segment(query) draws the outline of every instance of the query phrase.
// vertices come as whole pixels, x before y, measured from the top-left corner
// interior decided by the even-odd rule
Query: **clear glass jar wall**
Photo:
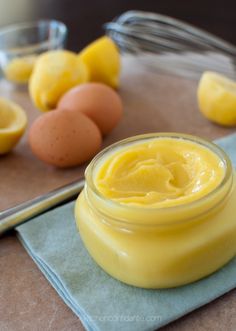
[[[195,281],[217,270],[235,256],[236,250],[236,223],[235,219],[236,193],[234,182],[234,173],[229,159],[221,149],[212,143],[196,137],[180,134],[164,134],[143,135],[127,139],[111,146],[98,154],[88,167],[86,171],[86,184],[76,203],[75,212],[76,222],[82,239],[88,251],[95,261],[109,274],[119,280],[131,285],[146,288],[163,288],[179,286]],[[204,196],[191,202],[169,207],[154,207],[129,205],[115,201],[104,196],[96,187],[95,176],[99,168],[108,157],[113,157],[120,151],[134,144],[138,145],[144,142],[168,137],[174,143],[181,140],[206,148],[210,153],[214,153],[219,159],[225,170],[223,178],[215,188]]]

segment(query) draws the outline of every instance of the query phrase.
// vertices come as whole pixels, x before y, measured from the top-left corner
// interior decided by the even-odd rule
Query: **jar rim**
[[[165,213],[182,211],[184,208],[195,207],[202,202],[209,198],[213,196],[227,183],[231,176],[232,172],[232,166],[231,162],[229,158],[222,148],[217,145],[209,140],[201,138],[197,136],[192,135],[173,132],[159,132],[157,133],[152,133],[133,136],[119,141],[107,147],[100,152],[95,156],[87,167],[85,173],[86,183],[88,187],[93,193],[93,194],[104,202],[108,202],[109,200],[109,205],[117,208],[124,208],[131,211],[134,210],[136,211],[144,209],[143,206],[135,205],[130,205],[119,202],[108,198],[103,195],[96,187],[93,180],[93,172],[99,160],[115,148],[124,146],[135,142],[139,142],[147,140],[162,138],[181,139],[193,142],[199,144],[213,152],[217,155],[224,164],[225,168],[225,172],[224,176],[221,181],[213,190],[209,192],[205,195],[191,202],[180,204],[175,206],[161,207],[145,207],[146,211],[150,210]]]

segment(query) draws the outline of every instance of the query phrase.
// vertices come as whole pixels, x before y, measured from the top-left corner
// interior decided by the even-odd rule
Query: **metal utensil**
[[[0,213],[0,235],[13,228],[29,220],[33,217],[42,213],[54,207],[71,200],[77,196],[82,189],[84,185],[84,179],[79,179],[81,180],[76,181],[52,191],[46,194],[25,202],[14,207],[6,210]]]
[[[153,68],[195,78],[200,76],[204,70],[212,70],[226,74],[232,78],[236,77],[235,67],[236,51],[236,47],[229,43],[205,31],[173,18],[164,15],[139,11],[128,11],[109,23],[105,25],[106,32],[118,45],[122,52],[134,54],[137,57]]]

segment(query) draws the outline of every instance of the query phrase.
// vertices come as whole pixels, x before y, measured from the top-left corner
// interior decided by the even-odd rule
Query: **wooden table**
[[[120,124],[104,141],[104,146],[125,137],[147,132],[162,131],[176,131],[200,135],[211,139],[232,133],[234,129],[227,129],[214,125],[203,118],[197,107],[196,98],[196,90],[197,82],[176,77],[148,71],[138,61],[131,59],[125,59],[123,66],[120,94],[124,102],[125,114]],[[12,233],[1,238],[0,243],[0,331],[16,331],[20,330],[31,331],[52,330],[63,331],[84,330],[80,321],[64,303],[42,274],[16,238],[16,234]],[[4,209],[60,186],[82,176],[85,166],[67,170],[58,170],[42,163],[33,156],[28,145],[26,135],[12,153],[0,158],[0,209]],[[212,330],[223,330],[232,331],[236,329],[236,289],[224,296],[171,324],[162,328],[163,331]],[[30,123],[40,114],[32,105],[26,90],[15,90],[10,88],[8,84],[1,82],[0,87],[1,94],[10,97],[24,107],[27,112]]]

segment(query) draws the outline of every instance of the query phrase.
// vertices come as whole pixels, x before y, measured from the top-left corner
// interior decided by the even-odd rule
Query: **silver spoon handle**
[[[46,194],[25,202],[14,207],[6,210],[0,213],[0,235],[13,228],[29,220],[33,217],[48,210],[49,209],[69,200],[76,197],[83,188],[84,184],[84,179],[79,179],[81,180],[76,181],[52,191]]]

